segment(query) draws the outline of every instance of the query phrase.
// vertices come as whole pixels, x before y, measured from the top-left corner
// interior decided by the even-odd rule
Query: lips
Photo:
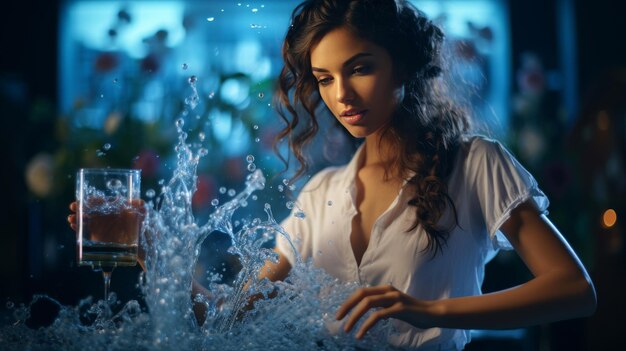
[[[355,124],[359,122],[367,112],[367,110],[348,109],[350,110],[344,110],[340,115],[341,119],[345,121],[346,123],[351,124]]]

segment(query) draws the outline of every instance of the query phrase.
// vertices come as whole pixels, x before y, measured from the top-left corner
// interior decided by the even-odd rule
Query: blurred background
[[[0,247],[0,310],[13,303],[29,303],[34,294],[47,294],[63,304],[73,305],[86,296],[102,297],[102,276],[86,267],[76,267],[75,234],[67,227],[68,204],[74,199],[75,171],[82,167],[128,167],[142,169],[142,192],[159,188],[159,181],[170,178],[175,161],[175,120],[187,106],[186,125],[191,141],[199,141],[201,132],[210,155],[199,164],[198,190],[192,202],[199,222],[213,210],[212,200],[227,201],[232,190],[241,191],[248,171],[246,158],[252,154],[256,164],[272,181],[240,215],[262,217],[263,203],[271,203],[277,221],[288,214],[282,179],[290,177],[271,149],[273,135],[282,127],[272,106],[273,87],[282,63],[279,51],[291,11],[299,1],[260,0],[164,1],[26,0],[3,5],[0,80],[0,107],[3,163],[2,240]],[[457,91],[487,134],[500,139],[535,177],[551,201],[550,215],[590,271],[598,293],[598,311],[592,317],[503,332],[476,331],[470,350],[594,350],[621,343],[620,335],[626,326],[624,235],[626,123],[626,42],[621,37],[626,31],[622,8],[611,0],[491,0],[417,1],[412,1],[445,29],[451,58],[451,76],[461,89]],[[226,282],[238,272],[238,261],[227,253],[228,238],[216,232],[205,241],[197,271],[198,279],[218,271]],[[501,252],[487,267],[484,292],[500,289],[524,282],[531,275],[513,252]],[[316,142],[311,173],[328,165],[345,163],[350,157],[350,142],[339,132],[331,128]],[[121,300],[142,299],[136,286],[139,268],[116,269],[111,286]],[[44,310],[41,323],[51,316]]]

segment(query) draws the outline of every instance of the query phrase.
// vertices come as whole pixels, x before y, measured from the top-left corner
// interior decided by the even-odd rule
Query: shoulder
[[[492,138],[481,135],[468,135],[461,139],[458,146],[458,154],[454,165],[456,182],[465,177],[471,183],[475,182],[478,178],[488,177],[500,173],[495,170],[504,170],[514,168],[520,168],[518,162],[515,158],[500,141]]]
[[[517,162],[511,153],[501,141],[481,135],[470,135],[462,138],[459,144],[458,153],[459,153],[456,166],[464,168],[466,171],[490,164],[504,162]]]
[[[487,157],[497,154],[501,153],[507,150],[500,141],[481,135],[470,135],[462,139],[460,148],[466,152],[468,157],[476,158],[476,157],[480,158]]]

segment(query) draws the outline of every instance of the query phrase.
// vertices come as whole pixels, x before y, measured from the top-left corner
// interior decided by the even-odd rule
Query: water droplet
[[[114,84],[117,84],[118,83],[118,79],[116,78],[114,78],[113,81]]]
[[[257,195],[253,195],[251,196],[252,200],[256,201],[258,199]]]
[[[289,180],[287,179],[282,179],[282,183],[286,186],[290,185],[289,184]]]
[[[196,83],[197,79],[198,78],[194,75],[193,75],[188,78],[188,82],[193,85],[194,84]]]
[[[213,17],[208,17],[207,20],[208,22],[212,22],[216,19]]]
[[[151,189],[148,189],[146,192],[146,197],[151,198],[153,198],[155,195],[155,190]]]
[[[317,253],[318,256],[322,256],[322,251],[320,250],[318,250]]]
[[[260,129],[259,128],[259,126],[257,125],[253,125],[253,129],[256,130]]]
[[[289,186],[289,190],[292,191],[294,191],[296,188],[297,187],[293,184]]]
[[[265,203],[264,205],[264,209],[266,210],[270,210],[271,209],[271,205],[269,203]]]
[[[198,135],[200,141],[204,141],[206,137],[206,134],[204,132],[200,132]]]
[[[260,138],[256,137],[258,138],[255,138],[255,141],[256,143],[260,142]]]
[[[177,128],[181,129],[184,125],[184,119],[180,118],[178,119],[177,119],[175,123]]]
[[[214,199],[211,201],[211,205],[216,206],[220,205],[219,204],[219,200],[218,199]]]
[[[208,97],[209,99],[213,99],[215,94],[213,91],[209,93]]]
[[[100,97],[103,98],[104,98],[104,94],[101,94]]]
[[[183,70],[187,70],[188,69],[188,65],[185,63],[184,62],[181,66],[181,67]]]
[[[333,204],[334,203],[330,200],[327,202],[328,206],[332,206]]]
[[[303,219],[306,217],[305,213],[301,211],[299,211],[295,213],[294,216],[298,218]]]
[[[97,151],[96,149],[96,153],[97,157],[102,157],[106,155],[107,154],[102,151],[98,149]]]
[[[6,308],[8,309],[12,309],[14,307],[14,303],[11,301],[7,301],[6,304]]]
[[[251,11],[253,13],[257,13],[258,11],[258,9],[256,8],[252,8]]]
[[[241,6],[242,4],[241,3],[237,3],[237,6]]]
[[[225,187],[221,187],[220,186],[219,191],[221,194],[225,194],[227,190]]]
[[[253,163],[249,163],[247,167],[248,171],[253,172],[256,170],[256,165]]]
[[[118,179],[112,179],[106,182],[108,183],[106,184],[107,188],[114,191],[118,191],[122,186],[122,182]]]
[[[103,146],[103,148],[106,152],[107,151],[111,148],[111,144],[107,143],[106,142]]]
[[[253,155],[247,155],[246,160],[249,164],[250,163],[254,162],[255,159]]]
[[[206,148],[202,148],[198,150],[198,155],[201,157],[203,157],[207,155],[208,154],[208,150]]]
[[[293,209],[294,205],[294,203],[295,202],[290,201],[286,202],[286,207],[289,209]]]
[[[284,190],[284,189],[283,185],[278,185],[277,188],[279,192],[283,192]]]
[[[263,92],[259,92],[258,95],[259,99],[263,99],[264,97],[264,93]]]
[[[230,189],[227,191],[227,195],[232,197],[235,196],[236,193],[234,189]]]

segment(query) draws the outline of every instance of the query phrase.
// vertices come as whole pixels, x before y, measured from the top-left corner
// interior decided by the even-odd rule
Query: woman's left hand
[[[350,316],[346,321],[343,328],[345,332],[349,332],[364,315],[371,309],[376,309],[363,323],[355,336],[359,339],[380,320],[390,318],[395,318],[406,322],[420,328],[427,328],[432,327],[431,319],[433,317],[427,312],[432,305],[430,302],[418,300],[398,290],[391,285],[387,285],[359,289],[348,298],[338,310],[336,316],[336,320],[341,320],[350,312]]]

